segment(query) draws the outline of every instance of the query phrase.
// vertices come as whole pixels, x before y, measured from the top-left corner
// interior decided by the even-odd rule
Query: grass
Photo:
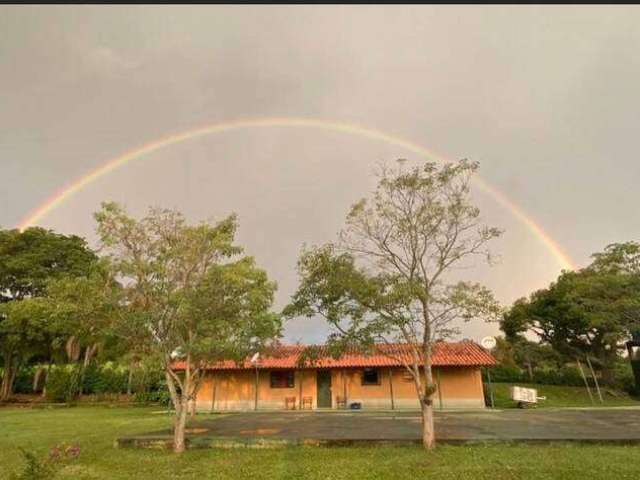
[[[604,403],[600,403],[595,389],[592,389],[592,394],[594,398],[594,404],[590,399],[586,388],[582,387],[548,385],[497,383],[493,383],[494,399],[495,408],[515,408],[517,403],[510,399],[509,390],[509,386],[516,385],[529,388],[534,388],[538,390],[538,396],[545,396],[546,400],[539,401],[537,408],[578,407],[608,407],[631,406],[640,406],[640,401],[624,392],[613,391],[607,388],[602,389]]]
[[[77,407],[48,409],[0,408],[0,479],[8,478],[22,463],[17,447],[26,447],[42,458],[52,446],[61,442],[78,442],[81,448],[80,457],[65,467],[56,479],[148,479],[159,480],[169,478],[194,479],[339,479],[490,479],[494,480],[523,478],[532,479],[636,478],[640,472],[640,448],[631,446],[607,446],[570,444],[442,446],[432,453],[426,453],[419,447],[296,447],[273,450],[191,450],[180,456],[164,451],[115,449],[112,442],[118,436],[151,431],[170,426],[171,418],[163,414],[151,414],[156,409],[124,407]]]

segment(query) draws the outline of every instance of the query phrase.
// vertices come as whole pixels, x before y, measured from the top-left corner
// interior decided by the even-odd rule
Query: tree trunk
[[[52,364],[51,360],[50,360],[47,366],[44,377],[43,384],[42,395],[41,393],[42,398],[46,398],[47,384]]]
[[[167,384],[175,411],[173,445],[173,451],[176,453],[181,453],[185,451],[186,447],[185,437],[186,429],[186,423],[188,414],[190,397],[189,394],[192,388],[192,380],[189,365],[187,367],[183,381],[179,384],[169,372],[170,364],[166,367],[165,373]]]
[[[4,355],[4,370],[3,374],[2,383],[0,386],[0,401],[7,401],[13,392],[13,386],[17,370],[17,363],[13,355],[10,353]]]
[[[133,369],[133,364],[130,364],[128,375],[127,386],[127,395],[131,397],[132,391]]]
[[[431,399],[425,399],[421,401],[422,427],[422,442],[425,449],[432,450],[435,446],[435,439],[434,420],[433,405]]]
[[[427,342],[423,350],[424,360],[425,386],[423,391],[420,396],[421,400],[421,405],[423,432],[423,445],[425,449],[432,450],[435,446],[434,410],[433,407],[433,397],[437,389],[433,377],[431,353],[431,345]]]
[[[88,346],[85,350],[85,353],[81,368],[79,383],[78,395],[81,396],[83,393],[84,383],[86,376],[86,371],[90,364],[98,348],[98,344],[97,343]]]
[[[85,353],[83,361],[79,368],[80,368],[79,382],[78,389],[78,396],[81,397],[83,393],[85,376],[86,369],[89,363],[90,347],[85,348]]]
[[[188,401],[184,395],[181,395],[180,406],[177,410],[174,425],[174,443],[173,448],[175,453],[183,453],[186,447],[185,442],[186,423],[188,410]]]
[[[33,381],[32,388],[33,393],[37,393],[38,390],[41,383],[42,378],[45,372],[45,368],[41,366],[39,366],[35,372]]]

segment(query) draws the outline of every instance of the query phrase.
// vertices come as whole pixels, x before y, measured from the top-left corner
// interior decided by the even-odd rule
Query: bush
[[[63,444],[54,446],[49,452],[49,456],[42,459],[38,459],[35,454],[22,448],[19,448],[24,460],[24,463],[21,470],[10,477],[13,480],[48,480],[57,476],[59,468],[71,461],[77,459],[80,454],[80,447],[76,444]]]
[[[74,400],[79,393],[81,371],[77,365],[68,365],[60,367],[53,367],[50,371],[47,379],[46,390],[46,396],[47,400],[55,402],[70,402]]]
[[[90,394],[121,393],[127,393],[128,373],[127,369],[114,367],[113,364],[108,363],[102,366],[99,366],[95,364],[91,364],[86,370],[83,385],[83,393]]]
[[[129,374],[128,368],[110,362],[101,365],[93,363],[86,368],[83,377],[81,365],[76,363],[64,365],[55,365],[51,366],[46,382],[46,397],[48,401],[57,402],[70,402],[77,398],[81,390],[83,394],[102,396],[117,395],[127,393]],[[133,370],[131,390],[134,395],[134,400],[141,403],[168,403],[169,396],[163,372],[154,368],[140,367]],[[33,379],[38,366],[21,369],[16,379],[14,389],[16,393],[33,393]],[[82,389],[79,388],[82,378]]]
[[[626,358],[616,363],[614,370],[614,385],[611,385],[618,389],[623,390],[632,395],[639,395],[640,393],[636,384],[636,380],[631,363]]]
[[[135,371],[133,378],[134,401],[141,403],[159,403],[165,405],[170,404],[170,396],[163,372],[155,369],[143,368]]]
[[[145,392],[136,392],[134,395],[134,401],[138,403],[144,404],[151,403],[158,403],[164,405],[169,405],[171,400],[170,395],[166,387],[160,390],[156,390]]]
[[[533,383],[549,385],[581,386],[585,383],[579,370],[574,367],[565,366],[559,369],[544,369],[534,370]]]
[[[21,368],[18,372],[15,379],[14,384],[14,392],[19,393],[28,394],[33,393],[33,381],[35,372],[35,368],[31,367],[27,368]]]
[[[491,367],[491,378],[492,382],[501,383],[532,383],[548,385],[583,386],[582,376],[576,367],[565,366],[559,369],[533,369],[533,379],[530,378],[528,372],[524,371],[517,367],[501,366]],[[487,383],[488,379],[486,370],[483,369],[483,381]]]
[[[21,470],[11,476],[11,480],[48,480],[54,477],[56,472],[51,462],[47,459],[39,460],[35,454],[24,449],[20,448],[24,463]]]
[[[159,403],[165,405],[170,404],[170,395],[168,390],[163,372],[154,368],[144,367],[134,370],[132,385],[132,389],[134,393],[134,401],[141,403]]]
[[[506,383],[515,383],[522,382],[523,373],[518,367],[502,366],[497,366],[490,369],[491,382]],[[483,380],[488,382],[488,378],[486,369],[483,369]]]

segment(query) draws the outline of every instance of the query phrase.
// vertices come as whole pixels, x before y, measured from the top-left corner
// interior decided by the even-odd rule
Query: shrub
[[[123,366],[109,362],[101,365],[91,363],[85,370],[83,378],[80,364],[56,365],[51,368],[46,385],[46,396],[49,401],[60,402],[69,402],[74,400],[80,392],[80,382],[82,378],[82,394],[91,394],[99,397],[126,393],[129,379],[129,370]],[[134,395],[134,400],[141,403],[168,403],[169,395],[164,377],[161,371],[145,368],[135,369],[132,378],[132,391]]]
[[[168,390],[165,385],[165,388],[159,390],[155,390],[146,392],[136,392],[134,395],[134,401],[138,403],[144,404],[151,403],[158,403],[164,405],[169,405],[171,399]]]
[[[158,403],[168,405],[170,401],[170,395],[166,383],[163,372],[152,368],[144,367],[135,370],[132,381],[132,389],[134,393],[134,401],[141,403]]]
[[[22,393],[26,394],[33,393],[33,383],[35,368],[30,367],[28,368],[21,368],[17,373],[14,383],[14,393]]]
[[[54,446],[50,451],[48,457],[40,459],[32,452],[28,451],[23,448],[19,448],[24,460],[23,466],[20,471],[13,474],[10,478],[13,480],[48,480],[54,478],[57,474],[60,467],[69,462],[76,459],[80,454],[80,447],[76,444],[68,444],[65,443]]]
[[[618,389],[623,390],[632,395],[636,395],[640,394],[636,382],[632,366],[628,359],[624,359],[617,362],[614,368],[614,383],[613,387]]]
[[[24,463],[20,471],[13,474],[10,478],[13,480],[48,480],[54,477],[56,473],[52,463],[49,459],[38,459],[35,454],[24,449],[20,448]]]
[[[530,378],[528,372],[524,371],[517,367],[503,366],[491,367],[491,378],[492,382],[503,383],[532,383],[548,385],[583,386],[583,381],[582,376],[577,368],[569,366],[565,366],[559,369],[552,369],[546,368],[533,370],[533,379]],[[487,372],[483,368],[483,381],[488,382]]]
[[[128,371],[122,368],[115,367],[109,363],[102,366],[92,364],[86,368],[83,385],[83,392],[89,394],[122,393],[126,393],[128,378]]]
[[[81,372],[77,365],[68,365],[67,366],[55,367],[50,370],[47,380],[46,389],[46,396],[47,400],[55,402],[71,402],[76,398],[79,392]]]
[[[574,367],[565,366],[559,369],[544,369],[534,370],[534,383],[550,385],[579,386],[583,386],[584,382],[579,370]]]
[[[518,367],[504,366],[497,366],[490,369],[491,382],[506,383],[517,383],[523,381],[523,373]],[[483,378],[485,382],[489,380],[488,379],[486,369],[483,369]]]

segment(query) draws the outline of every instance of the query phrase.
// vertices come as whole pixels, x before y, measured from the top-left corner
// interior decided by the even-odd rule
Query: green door
[[[317,370],[317,408],[332,408],[331,387],[331,372],[328,370]]]

